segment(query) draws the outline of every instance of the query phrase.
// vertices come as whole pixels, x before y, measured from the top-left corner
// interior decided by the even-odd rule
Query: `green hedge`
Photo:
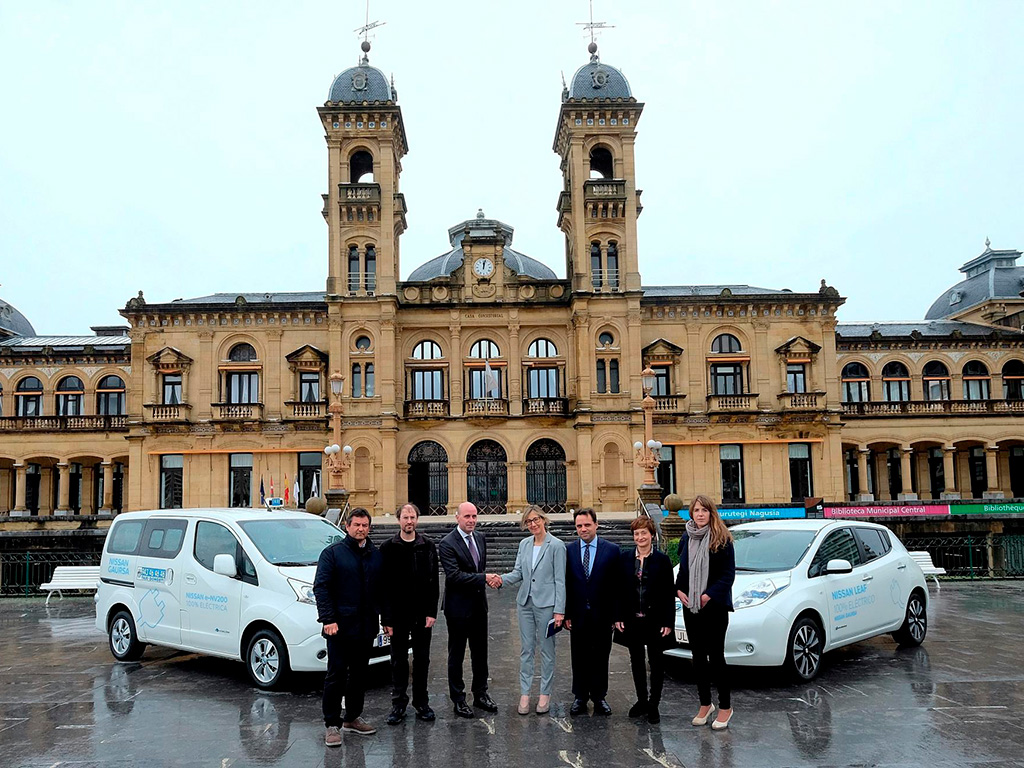
[[[664,543],[664,547],[666,554],[668,554],[674,567],[679,564],[678,550],[679,538],[668,539]]]

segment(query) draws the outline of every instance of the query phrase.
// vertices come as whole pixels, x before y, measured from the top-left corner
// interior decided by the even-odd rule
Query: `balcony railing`
[[[568,415],[568,400],[565,398],[526,398],[523,402],[523,410],[525,415]]]
[[[464,413],[468,415],[494,415],[498,416],[507,415],[508,411],[508,400],[501,398],[492,398],[490,399],[472,399],[464,401]]]
[[[406,418],[437,418],[449,416],[449,402],[446,400],[413,400],[405,402],[405,414]]]
[[[307,402],[289,401],[285,403],[290,409],[290,418],[302,420],[314,420],[324,418],[327,413],[327,404],[321,401]]]
[[[679,412],[682,406],[685,396],[681,395],[659,395],[653,397],[655,404],[654,413],[674,413]]]
[[[72,431],[105,431],[126,430],[128,417],[124,415],[95,415],[93,416],[50,416],[28,417],[0,417],[0,432],[49,432]]]
[[[777,395],[780,402],[781,409],[785,411],[794,410],[812,410],[824,407],[824,403],[825,397],[824,393],[817,392],[795,393],[788,392]]]
[[[349,295],[374,295],[377,285],[377,276],[375,272],[356,272],[347,274],[346,285]]]
[[[375,183],[367,184],[352,183],[352,184],[339,183],[339,198],[342,203],[379,203],[381,199],[380,185]]]
[[[758,394],[754,393],[746,393],[744,394],[718,395],[709,395],[707,399],[709,411],[756,411],[758,402]]]
[[[157,422],[188,422],[192,405],[185,403],[179,404],[144,404],[144,408],[146,413],[146,421]]]
[[[626,184],[625,180],[617,179],[598,179],[584,181],[584,195],[585,199],[617,199],[624,200],[626,196]]]
[[[843,403],[844,416],[859,417],[867,417],[939,415],[1024,414],[1024,400],[953,400],[919,401],[908,401]]]
[[[245,404],[241,403],[212,403],[213,411],[213,419],[216,421],[260,421],[263,417],[263,403],[257,403]]]
[[[591,284],[595,290],[607,289],[616,290],[620,288],[620,270],[616,269],[607,269],[603,270],[598,270],[592,274]]]

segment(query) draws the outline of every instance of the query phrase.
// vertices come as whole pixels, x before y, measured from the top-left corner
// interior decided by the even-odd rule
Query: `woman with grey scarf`
[[[729,615],[733,609],[732,588],[735,578],[735,557],[731,534],[719,516],[716,505],[707,496],[697,495],[691,504],[685,533],[679,541],[679,568],[676,584],[677,595],[684,607],[684,621],[690,646],[701,707],[691,723],[695,726],[705,726],[715,711],[711,695],[712,679],[717,687],[719,698],[719,712],[710,725],[716,730],[727,728],[733,714],[724,647]]]

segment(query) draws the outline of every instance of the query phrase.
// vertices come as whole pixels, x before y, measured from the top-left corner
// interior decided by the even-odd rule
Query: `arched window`
[[[425,515],[447,515],[448,491],[448,456],[445,450],[440,444],[428,440],[416,444],[410,451],[408,458],[408,499]]]
[[[590,153],[590,179],[611,179],[614,175],[614,167],[612,154],[606,147],[598,146],[592,149]]]
[[[365,289],[368,291],[375,291],[376,285],[376,251],[374,245],[367,245],[365,251]]]
[[[351,155],[349,160],[350,170],[350,182],[354,184],[359,184],[374,183],[373,166],[373,157],[367,150],[359,150]]]
[[[950,399],[950,376],[947,366],[939,361],[930,361],[923,366],[923,382],[925,399],[929,401],[944,401]]]
[[[412,353],[412,359],[419,360],[432,360],[443,359],[443,355],[440,347],[437,343],[427,340],[417,344]]]
[[[16,415],[22,417],[37,417],[43,415],[42,401],[43,387],[41,382],[37,377],[27,376],[19,381],[15,387],[16,407]]]
[[[545,338],[535,340],[531,343],[528,349],[528,357],[539,358],[549,358],[558,356],[557,348],[553,342]]]
[[[894,361],[888,363],[883,367],[882,374],[883,398],[889,402],[903,402],[910,399],[909,395],[910,375],[905,365],[900,362]]]
[[[114,416],[125,414],[125,385],[122,379],[116,375],[107,375],[102,378],[97,387],[97,414]]]
[[[486,339],[482,339],[474,343],[471,347],[469,354],[469,358],[480,359],[492,359],[501,357],[499,347],[494,342]]]
[[[618,446],[615,442],[610,442],[605,445],[602,455],[602,459],[605,485],[616,485],[620,484],[622,468],[622,461]]]
[[[842,401],[849,403],[867,402],[870,398],[870,383],[868,371],[862,363],[852,362],[845,365],[841,373],[842,387]]]
[[[369,490],[375,486],[373,474],[373,467],[371,457],[369,451],[366,447],[360,447],[354,451],[353,473],[354,485],[356,491],[362,491]]]
[[[990,396],[990,377],[989,372],[985,364],[979,361],[969,361],[962,367],[963,379],[964,399],[972,401],[988,400]]]
[[[83,412],[84,386],[82,380],[76,376],[66,376],[59,381],[56,390],[57,416],[80,416]]]
[[[601,287],[603,280],[603,275],[600,243],[596,241],[591,243],[590,252],[592,279],[592,285],[595,290]]]
[[[247,343],[242,343],[234,345],[229,354],[229,360],[232,362],[253,362],[257,360],[257,355],[253,346]]]
[[[1002,373],[1004,392],[1004,398],[1008,400],[1019,400],[1024,399],[1024,362],[1017,360],[1010,360],[1003,366]]]
[[[467,500],[474,504],[481,514],[497,514],[506,512],[507,494],[507,456],[503,446],[492,440],[481,440],[474,444],[467,453]]]
[[[616,289],[619,285],[619,263],[617,242],[610,241],[607,248],[606,261],[607,284],[611,287]]]
[[[564,512],[567,497],[565,451],[558,443],[550,439],[542,439],[531,444],[526,453],[527,502],[531,504],[536,504],[549,513],[557,513]]]
[[[355,292],[359,290],[361,282],[360,260],[358,247],[353,244],[349,246],[348,255],[348,288],[349,292]]]
[[[738,339],[734,335],[728,334],[720,334],[712,341],[711,350],[712,353],[737,353],[742,351],[741,345]]]
[[[352,367],[352,372],[351,397],[356,398],[366,397],[367,398],[373,397],[375,393],[375,372],[373,363],[355,363]]]

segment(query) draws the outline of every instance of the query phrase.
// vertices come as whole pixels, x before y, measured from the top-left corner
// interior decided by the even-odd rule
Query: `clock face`
[[[488,277],[494,273],[494,264],[489,258],[483,258],[476,261],[473,266],[473,270],[475,274],[481,277]]]

